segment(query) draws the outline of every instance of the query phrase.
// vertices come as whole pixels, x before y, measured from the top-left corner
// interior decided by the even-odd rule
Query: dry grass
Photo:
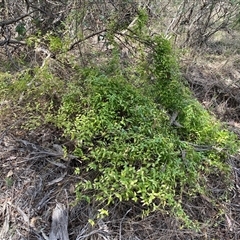
[[[228,122],[234,121],[239,122],[240,111],[239,107],[240,101],[239,93],[240,87],[240,52],[238,52],[238,48],[239,42],[237,34],[233,36],[228,35],[220,40],[214,40],[204,49],[197,53],[191,54],[184,59],[183,59],[182,63],[184,75],[196,97],[200,100],[207,109],[215,114],[220,120]]]

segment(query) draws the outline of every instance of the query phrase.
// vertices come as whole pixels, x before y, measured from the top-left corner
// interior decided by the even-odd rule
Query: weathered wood
[[[63,204],[57,203],[57,204],[52,214],[52,221],[51,230],[49,238],[49,240],[69,240],[68,231],[68,213],[66,208]]]

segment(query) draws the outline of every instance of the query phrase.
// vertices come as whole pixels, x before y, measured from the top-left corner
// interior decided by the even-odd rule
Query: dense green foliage
[[[213,239],[212,230],[228,239],[227,230],[233,237],[237,208],[232,193],[236,191],[236,184],[237,160],[236,151],[239,147],[239,139],[230,132],[193,97],[189,84],[200,101],[223,121],[235,120],[239,103],[237,83],[239,60],[238,38],[240,0],[216,1],[199,1],[195,0],[167,1],[120,0],[104,1],[75,0],[67,1],[18,1],[6,0],[0,3],[0,24],[2,32],[0,62],[0,145],[12,152],[12,143],[8,144],[8,135],[12,134],[15,139],[21,139],[16,146],[24,145],[13,157],[6,157],[3,153],[3,189],[19,185],[19,177],[15,179],[23,165],[34,179],[33,186],[39,178],[48,180],[43,182],[42,189],[44,193],[50,189],[52,196],[62,196],[61,192],[69,194],[69,211],[78,214],[78,222],[70,216],[70,234],[73,239],[72,227],[85,229],[74,238],[84,238],[87,234],[96,236],[103,226],[93,226],[101,217],[104,224],[103,235],[99,232],[99,238],[110,232],[114,239],[133,238],[146,236],[150,238],[173,237],[172,228],[177,237],[179,228],[193,228],[196,233],[191,237],[185,229],[182,237]],[[181,65],[186,80],[181,76],[178,57],[182,60]],[[20,155],[29,154],[26,159],[14,161]],[[140,225],[146,233],[138,232]],[[13,165],[16,171],[7,170]],[[163,225],[169,234],[162,231]],[[81,217],[78,212],[81,205]],[[42,169],[41,174],[35,169]],[[135,232],[131,237],[128,232]]]
[[[186,190],[189,196],[197,192],[204,191],[204,183],[199,174],[203,172],[225,171],[227,179],[227,166],[224,162],[228,152],[234,150],[235,140],[234,136],[222,129],[219,123],[205,111],[202,107],[191,95],[189,91],[180,80],[177,64],[169,41],[161,37],[156,37],[153,52],[153,65],[149,66],[153,80],[147,80],[143,88],[137,88],[128,81],[122,74],[116,60],[109,65],[111,71],[91,70],[85,71],[81,78],[69,84],[67,92],[63,97],[61,105],[53,121],[58,127],[64,129],[65,136],[70,136],[76,143],[75,154],[81,159],[83,166],[76,169],[77,173],[86,176],[85,180],[79,183],[77,189],[77,199],[97,200],[103,203],[111,204],[117,199],[121,201],[130,201],[139,202],[147,206],[147,210],[159,209],[167,206],[174,210],[177,216],[184,219],[185,223],[189,222],[181,207],[181,193]],[[180,128],[170,123],[171,113],[178,111]],[[148,84],[149,90],[145,89]]]
[[[133,84],[125,77],[128,72],[122,72],[116,53],[110,62],[103,68],[80,69],[72,68],[74,73],[69,82],[57,77],[51,71],[50,65],[35,70],[34,81],[28,71],[16,76],[17,80],[7,83],[9,76],[3,77],[1,84],[1,90],[7,100],[9,93],[19,103],[19,94],[25,93],[20,105],[27,110],[30,117],[26,126],[30,126],[51,123],[63,131],[65,136],[71,138],[75,143],[74,153],[81,160],[82,165],[76,168],[76,173],[81,175],[83,179],[78,185],[76,192],[78,200],[87,199],[88,201],[97,200],[104,206],[118,201],[131,201],[141,203],[147,212],[167,207],[186,223],[190,223],[181,206],[183,192],[189,196],[204,191],[204,184],[201,174],[207,174],[217,171],[225,173],[227,178],[228,169],[225,160],[228,153],[234,151],[235,145],[235,137],[221,128],[214,118],[210,116],[192,96],[180,78],[177,63],[169,41],[163,37],[157,36],[152,43],[151,64],[131,67],[150,74],[152,78],[135,79],[135,84],[138,80],[145,83],[140,87]],[[174,113],[179,125],[174,125],[171,119]]]

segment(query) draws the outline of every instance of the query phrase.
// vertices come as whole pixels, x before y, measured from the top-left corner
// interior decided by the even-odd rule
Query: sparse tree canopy
[[[90,41],[95,37],[99,39],[104,37],[108,32],[119,34],[126,33],[124,29],[132,28],[136,21],[140,9],[144,9],[148,15],[149,23],[156,27],[147,29],[153,34],[160,33],[172,36],[179,45],[196,47],[204,45],[216,32],[223,31],[230,32],[233,25],[238,21],[240,8],[239,1],[190,1],[186,0],[178,1],[146,1],[136,0],[90,1],[82,0],[60,1],[46,1],[48,0],[35,1],[26,0],[18,1],[6,0],[1,2],[0,8],[1,14],[0,22],[1,32],[0,46],[5,49],[5,54],[8,56],[20,49],[29,42],[29,38],[36,35],[40,37],[49,34],[62,38],[68,38],[69,50],[86,41]]]

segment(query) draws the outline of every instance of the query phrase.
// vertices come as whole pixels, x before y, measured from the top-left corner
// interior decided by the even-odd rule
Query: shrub
[[[153,62],[150,68],[154,81],[147,84],[151,90],[147,96],[145,89],[137,88],[128,81],[121,73],[120,68],[111,66],[111,74],[96,70],[90,71],[76,83],[71,83],[57,115],[54,120],[58,127],[63,128],[66,134],[76,141],[75,154],[81,158],[83,166],[76,169],[77,173],[87,177],[77,185],[77,196],[78,200],[85,198],[90,201],[94,199],[107,204],[111,204],[117,199],[121,201],[132,201],[141,203],[149,211],[162,208],[168,206],[179,217],[184,219],[185,223],[190,223],[187,216],[181,207],[181,196],[183,189],[187,189],[189,196],[205,189],[199,172],[208,173],[216,170],[228,172],[228,168],[224,162],[227,151],[233,151],[236,144],[234,136],[222,129],[219,123],[205,111],[197,101],[193,99],[189,91],[179,79],[178,68],[169,41],[161,37],[157,37],[154,41]],[[177,127],[171,124],[169,114],[174,111],[179,113],[177,119],[181,127]]]
[[[0,91],[7,97],[10,93],[14,93],[14,101],[18,102],[18,97],[23,93],[23,100],[20,105],[23,109],[28,111],[29,116],[40,116],[40,120],[35,118],[31,119],[24,125],[29,126],[29,121],[37,126],[47,122],[53,123],[75,142],[75,154],[82,160],[82,165],[76,168],[76,173],[81,174],[83,180],[76,186],[77,200],[86,199],[90,201],[96,200],[103,204],[113,204],[115,200],[136,202],[142,204],[143,208],[147,213],[157,209],[168,209],[187,224],[191,224],[181,205],[182,193],[185,192],[189,197],[204,190],[204,181],[200,176],[210,174],[217,171],[225,173],[227,178],[228,168],[225,162],[226,156],[236,149],[235,137],[228,132],[221,128],[220,124],[204,110],[200,104],[194,99],[180,77],[177,62],[169,41],[161,36],[157,36],[148,42],[148,51],[141,56],[149,54],[148,59],[127,69],[123,71],[117,50],[113,50],[113,55],[100,69],[96,67],[79,69],[70,67],[72,76],[67,81],[55,76],[52,66],[47,60],[45,65],[35,69],[33,73],[28,71],[16,77],[17,81],[10,81],[9,76],[4,78]],[[132,74],[129,81],[128,72],[134,73],[135,69],[140,75]]]

